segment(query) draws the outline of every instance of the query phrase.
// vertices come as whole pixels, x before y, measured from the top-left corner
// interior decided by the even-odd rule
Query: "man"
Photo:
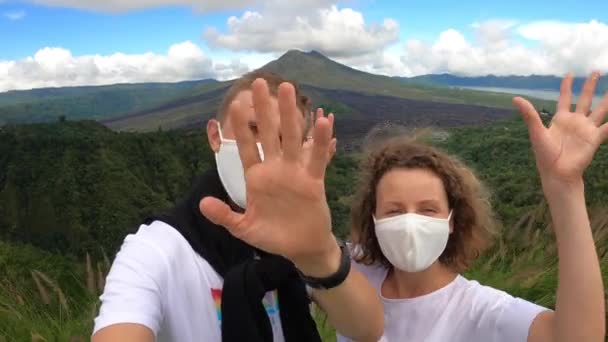
[[[93,342],[138,341],[321,341],[309,311],[309,296],[326,312],[330,321],[340,333],[358,341],[377,341],[383,330],[382,306],[374,290],[356,270],[350,268],[347,250],[339,246],[331,232],[331,218],[324,191],[324,173],[331,157],[333,120],[320,116],[311,132],[313,139],[305,140],[307,101],[300,94],[296,84],[269,73],[255,72],[236,81],[226,95],[215,120],[210,120],[207,126],[209,144],[215,153],[217,167],[204,175],[187,198],[166,214],[148,220],[136,234],[127,237],[108,275],[99,315],[95,321]]]

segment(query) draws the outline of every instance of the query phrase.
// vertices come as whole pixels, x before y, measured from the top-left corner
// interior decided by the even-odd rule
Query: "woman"
[[[559,270],[556,310],[552,311],[493,288],[483,286],[460,275],[480,254],[488,243],[495,225],[492,213],[482,187],[474,174],[455,159],[429,146],[401,140],[390,140],[371,150],[363,165],[363,173],[353,209],[352,239],[355,244],[355,266],[363,272],[382,297],[385,317],[384,341],[461,341],[465,342],[486,341],[524,342],[551,341],[603,341],[605,334],[605,314],[602,278],[585,204],[583,173],[601,143],[608,138],[608,124],[602,124],[608,109],[608,94],[590,115],[591,101],[599,75],[595,72],[586,82],[575,112],[570,112],[572,75],[564,79],[556,113],[549,128],[545,128],[539,116],[530,103],[522,98],[514,99],[527,124],[544,193],[550,209],[558,248]],[[338,341],[348,341],[339,335]]]

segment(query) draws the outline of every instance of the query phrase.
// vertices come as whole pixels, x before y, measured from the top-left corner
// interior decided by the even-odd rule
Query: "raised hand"
[[[595,71],[586,81],[574,113],[571,109],[573,75],[567,75],[562,82],[557,110],[548,128],[544,127],[539,115],[530,102],[522,98],[518,97],[513,100],[514,104],[522,114],[527,126],[538,169],[543,182],[572,183],[581,181],[584,172],[592,160],[594,155],[598,148],[608,137],[608,124],[603,123],[608,112],[608,92],[604,97],[601,103],[592,111],[590,110],[594,93],[600,74]]]
[[[247,108],[237,101],[233,102],[229,110],[241,158],[245,172],[247,197],[246,210],[242,214],[234,211],[226,204],[214,198],[204,198],[199,205],[202,213],[214,223],[224,226],[236,237],[253,246],[273,254],[281,255],[291,260],[303,271],[311,275],[328,275],[335,271],[339,262],[339,249],[331,230],[331,217],[325,194],[324,179],[325,171],[331,157],[332,142],[333,116],[329,119],[319,114],[312,132],[313,138],[303,143],[302,113],[297,109],[294,88],[286,82],[279,87],[278,98],[280,117],[280,134],[272,123],[272,109],[268,87],[264,80],[258,79],[252,85],[253,99],[258,125],[258,131],[264,154],[264,161],[260,160],[255,138],[248,126]]]

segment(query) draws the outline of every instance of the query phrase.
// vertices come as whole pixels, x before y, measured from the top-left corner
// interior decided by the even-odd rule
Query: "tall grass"
[[[98,262],[87,256],[81,263],[73,263],[71,277],[56,271],[54,277],[47,270],[39,268],[27,270],[21,278],[4,278],[0,283],[0,341],[85,341],[89,339],[93,320],[98,308],[98,296],[103,290],[105,276],[111,265],[105,254]],[[550,308],[554,308],[557,285],[558,260],[555,240],[546,205],[542,204],[521,218],[517,224],[505,228],[493,248],[484,255],[465,275],[470,278]],[[604,283],[608,285],[608,207],[590,209],[592,228],[602,269]],[[324,341],[335,342],[335,332],[321,311],[313,307],[314,316]],[[64,283],[58,282],[60,277]],[[605,299],[608,303],[608,294]]]
[[[55,278],[44,272],[36,269],[29,270],[31,277],[22,279],[3,279],[0,283],[0,341],[42,341],[49,342],[53,341],[70,342],[84,341],[88,340],[92,329],[92,323],[98,307],[98,296],[103,290],[103,284],[98,279],[104,279],[108,269],[103,263],[98,263],[97,273],[90,266],[91,260],[88,255],[84,262],[84,272],[79,271],[83,268],[75,264],[71,274],[71,281],[67,281],[62,285]]]

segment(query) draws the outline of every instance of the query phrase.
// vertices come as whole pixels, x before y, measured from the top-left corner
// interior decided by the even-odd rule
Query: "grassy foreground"
[[[57,256],[31,248],[17,247],[0,242],[0,269],[10,270],[0,284],[0,341],[83,341],[88,340],[97,307],[97,297],[103,287],[103,276],[108,268],[107,260],[93,261],[89,258],[80,262]],[[471,278],[550,308],[554,307],[557,282],[557,255],[550,225],[545,224],[547,217],[546,207],[542,205],[526,215],[498,240],[494,248],[481,259],[466,275]],[[603,271],[604,282],[608,284],[608,208],[592,209],[593,228]],[[320,312],[316,317],[324,341],[335,341],[334,330]],[[9,279],[25,279],[21,284],[13,283]]]

